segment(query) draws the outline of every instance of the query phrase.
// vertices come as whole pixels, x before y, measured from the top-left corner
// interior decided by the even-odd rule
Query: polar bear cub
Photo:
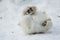
[[[23,11],[23,16],[21,18],[20,22],[21,26],[26,34],[31,34],[40,33],[44,33],[48,31],[52,26],[52,23],[51,18],[48,18],[47,14],[44,12],[37,11],[37,8],[34,6],[30,6],[32,7],[26,7]]]

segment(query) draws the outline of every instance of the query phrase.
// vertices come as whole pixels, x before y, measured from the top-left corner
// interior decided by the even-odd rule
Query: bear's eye
[[[34,9],[30,8],[31,11],[34,11],[32,10]]]
[[[44,21],[42,24],[42,26],[46,26],[47,25],[47,21]]]
[[[24,15],[27,15],[31,13],[31,11],[29,10],[27,10]]]
[[[30,10],[27,10],[28,13],[30,13]]]
[[[31,6],[25,13],[25,15],[29,15],[27,14],[34,15],[35,13],[34,11]]]

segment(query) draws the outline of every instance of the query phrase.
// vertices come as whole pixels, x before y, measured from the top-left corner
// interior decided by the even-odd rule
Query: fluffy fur
[[[42,32],[46,32],[51,28],[52,24],[51,19],[47,17],[46,13],[44,12],[37,11],[36,7],[34,6],[30,7],[26,7],[28,8],[24,9],[23,14],[24,16],[21,17],[20,23],[23,29],[26,34],[38,33]],[[30,12],[28,12],[29,9]],[[30,10],[30,8],[31,8],[31,9]]]

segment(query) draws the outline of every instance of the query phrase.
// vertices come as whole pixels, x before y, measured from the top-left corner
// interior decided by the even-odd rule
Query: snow
[[[29,0],[29,1],[28,0],[23,2],[22,0],[20,1],[18,0],[16,1],[16,0],[14,1],[14,0],[2,0],[2,1],[0,1],[0,40],[60,40],[60,18],[58,16],[60,16],[60,0]],[[53,26],[50,31],[47,33],[46,34],[36,34],[36,35],[24,35],[24,33],[22,32],[21,27],[18,24],[20,19],[20,13],[21,13],[21,9],[23,6],[27,6],[27,5],[36,5],[40,11],[41,10],[41,11],[46,11],[49,17],[50,16],[52,18]],[[22,1],[22,2],[21,1]]]

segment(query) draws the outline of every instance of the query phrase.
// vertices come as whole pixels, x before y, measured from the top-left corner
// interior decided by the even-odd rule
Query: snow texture
[[[60,14],[60,0],[0,0],[0,40],[60,40],[60,16],[59,18]],[[22,12],[22,8],[25,6],[27,6],[28,5],[33,5],[37,6],[38,9],[42,11],[47,11],[45,12],[49,15],[48,16],[52,18],[53,26],[49,32],[45,34],[41,34],[31,35],[24,35],[22,31],[20,26],[18,25],[20,18],[20,13]]]

